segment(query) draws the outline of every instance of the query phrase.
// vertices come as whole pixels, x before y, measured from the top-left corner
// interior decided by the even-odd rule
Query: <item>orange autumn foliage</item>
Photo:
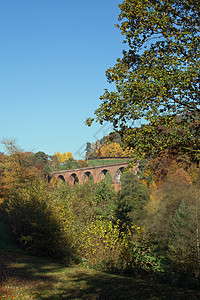
[[[2,168],[1,189],[1,198],[5,198],[9,196],[19,189],[28,186],[30,186],[33,181],[38,180],[39,180],[39,174],[38,169],[34,165],[32,159],[32,153],[28,152],[17,151],[10,155],[6,155],[6,157]]]

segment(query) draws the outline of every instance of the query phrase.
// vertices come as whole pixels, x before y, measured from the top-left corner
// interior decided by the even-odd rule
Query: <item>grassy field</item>
[[[91,166],[95,166],[104,165],[116,163],[125,162],[130,160],[126,158],[122,159],[124,158],[120,159],[100,159],[88,160],[88,165]]]
[[[7,299],[7,300],[16,299],[24,300],[33,299],[75,299],[83,299],[87,300],[98,299],[112,300],[121,299],[127,300],[136,299],[200,299],[200,292],[169,287],[168,286],[122,276],[108,274],[76,266],[66,267],[61,264],[55,263],[45,259],[29,256],[19,253],[6,251],[0,249],[0,300]]]

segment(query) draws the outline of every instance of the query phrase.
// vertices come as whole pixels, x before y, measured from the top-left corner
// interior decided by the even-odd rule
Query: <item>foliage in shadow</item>
[[[81,271],[83,272],[78,272],[67,279],[74,282],[74,287],[69,287],[66,285],[61,286],[59,292],[48,297],[49,296],[42,295],[42,291],[38,292],[37,299],[69,299],[67,300],[76,299],[83,299],[88,300],[92,299],[107,300],[112,300],[121,299],[125,300],[136,299],[197,299],[200,297],[200,293],[193,291],[186,291],[186,290],[169,287],[167,285],[163,285],[157,284],[143,280],[135,279],[127,277],[104,274],[103,273],[93,274],[86,271]]]

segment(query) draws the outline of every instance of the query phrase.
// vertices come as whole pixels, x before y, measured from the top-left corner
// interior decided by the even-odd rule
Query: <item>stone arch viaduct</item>
[[[56,178],[61,179],[66,182],[67,182],[71,185],[73,185],[77,182],[79,182],[79,184],[82,184],[89,179],[90,176],[92,175],[94,182],[95,183],[96,183],[104,179],[107,172],[109,172],[111,176],[112,183],[114,186],[116,190],[120,190],[121,186],[121,176],[125,167],[127,167],[129,163],[128,162],[125,162],[121,163],[116,163],[98,166],[95,166],[84,168],[65,170],[52,172],[52,175]],[[138,165],[137,165],[131,170],[136,174],[138,170]]]

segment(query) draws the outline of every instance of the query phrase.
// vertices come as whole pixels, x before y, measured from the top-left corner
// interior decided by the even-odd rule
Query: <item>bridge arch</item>
[[[120,184],[121,183],[121,179],[124,169],[124,167],[120,167],[117,171],[115,177],[115,183]]]
[[[64,183],[65,181],[65,179],[63,175],[60,175],[59,174],[58,179],[61,179]]]
[[[90,178],[93,182],[94,180],[94,178],[91,172],[90,171],[86,171],[83,176],[83,182],[85,182],[89,180]]]
[[[104,180],[106,175],[108,171],[107,169],[103,169],[103,171],[102,169],[99,175],[100,180]]]
[[[105,169],[102,169],[100,173],[99,172],[98,181],[105,180],[110,183],[112,184],[113,182],[112,174],[110,172],[107,168],[103,168]]]
[[[74,184],[79,183],[79,179],[76,173],[72,173],[69,178],[68,181],[70,185],[76,185]]]

